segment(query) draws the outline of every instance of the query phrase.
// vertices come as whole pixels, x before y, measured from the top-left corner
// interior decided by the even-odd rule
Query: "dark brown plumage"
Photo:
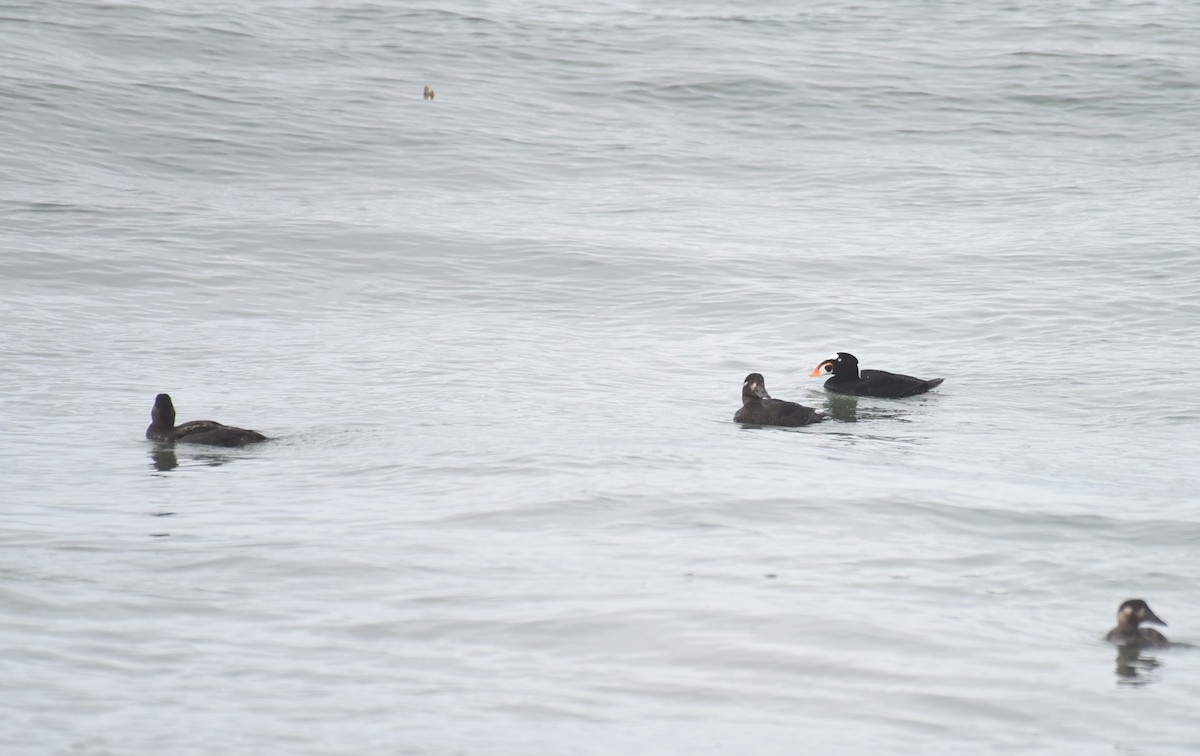
[[[235,447],[268,440],[265,436],[255,431],[238,428],[207,420],[193,421],[176,426],[174,424],[176,415],[172,400],[168,394],[163,393],[157,395],[152,412],[152,422],[146,431],[146,438],[154,441],[189,443],[230,447]]]
[[[753,373],[746,377],[742,390],[742,406],[735,415],[734,421],[748,424],[798,427],[822,421],[826,416],[815,409],[791,402],[771,398],[765,388],[765,380],[761,374]]]
[[[1170,643],[1162,633],[1151,628],[1138,627],[1141,623],[1146,622],[1167,626],[1167,624],[1156,616],[1144,600],[1138,599],[1131,599],[1124,602],[1119,608],[1117,614],[1117,625],[1106,636],[1106,640],[1120,645],[1159,648],[1169,647]]]

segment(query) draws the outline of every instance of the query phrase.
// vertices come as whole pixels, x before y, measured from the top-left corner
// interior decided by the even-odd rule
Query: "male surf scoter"
[[[219,446],[234,447],[267,440],[265,436],[255,431],[228,426],[212,421],[204,420],[188,422],[177,426],[174,425],[176,414],[171,397],[167,394],[162,393],[157,395],[152,412],[152,422],[146,431],[146,438],[157,441],[191,443]]]
[[[1164,648],[1169,647],[1170,643],[1166,637],[1156,629],[1139,627],[1139,623],[1146,622],[1167,626],[1166,622],[1157,617],[1144,600],[1138,599],[1131,599],[1124,602],[1119,608],[1117,614],[1117,626],[1107,634],[1106,640],[1119,645]]]
[[[809,375],[820,376],[824,371],[834,374],[824,384],[825,389],[833,392],[858,396],[884,398],[901,398],[924,393],[944,382],[943,377],[927,380],[880,370],[859,370],[857,358],[848,353],[839,352],[818,365]]]
[[[819,422],[825,419],[825,414],[800,404],[771,398],[765,388],[765,380],[761,374],[753,373],[746,377],[742,390],[742,406],[735,415],[734,422],[750,424],[797,427]]]

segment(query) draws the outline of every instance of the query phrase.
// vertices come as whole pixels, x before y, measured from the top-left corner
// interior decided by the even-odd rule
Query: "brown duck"
[[[745,378],[742,389],[742,406],[735,415],[734,421],[747,424],[797,427],[819,422],[825,419],[826,415],[812,408],[792,402],[771,398],[765,388],[765,380],[760,373],[752,373]]]
[[[1166,627],[1167,623],[1158,618],[1143,599],[1130,599],[1121,604],[1117,613],[1117,626],[1106,635],[1107,640],[1118,645],[1163,648],[1169,647],[1170,643],[1164,635],[1155,629],[1139,627],[1140,623],[1147,622]]]
[[[146,438],[154,441],[190,443],[230,447],[242,446],[267,440],[265,436],[255,431],[238,428],[207,420],[191,421],[178,426],[174,425],[176,414],[171,397],[166,393],[157,394],[152,411],[152,422],[146,431]]]

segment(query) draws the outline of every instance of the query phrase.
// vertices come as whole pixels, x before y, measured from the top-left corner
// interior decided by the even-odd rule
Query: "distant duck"
[[[188,422],[177,426],[174,425],[176,414],[171,397],[166,393],[157,394],[152,411],[152,422],[146,431],[146,438],[155,441],[190,443],[230,447],[241,446],[267,440],[265,436],[255,431],[228,426],[212,421],[204,420]]]
[[[936,378],[927,380],[880,370],[867,369],[860,372],[857,358],[848,353],[839,352],[818,365],[809,375],[820,376],[824,372],[832,372],[832,377],[824,383],[824,388],[833,392],[858,396],[884,398],[901,398],[924,393],[942,384],[944,378]]]
[[[435,91],[429,86],[425,84],[424,89],[423,99],[428,100],[433,100],[435,97]]]
[[[1107,634],[1106,640],[1119,645],[1164,648],[1171,646],[1168,639],[1160,632],[1151,628],[1138,627],[1141,623],[1146,622],[1160,625],[1166,627],[1167,623],[1158,618],[1143,599],[1130,599],[1121,604],[1117,613],[1117,626]]]
[[[797,427],[819,422],[825,419],[826,415],[812,408],[795,403],[771,398],[765,388],[765,380],[761,374],[753,373],[746,377],[742,389],[742,406],[735,415],[734,422],[750,424]]]

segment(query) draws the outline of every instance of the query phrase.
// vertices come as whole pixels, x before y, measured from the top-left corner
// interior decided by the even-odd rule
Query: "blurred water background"
[[[570,754],[1197,753],[1200,650],[1120,653],[1102,640],[1122,599],[1145,597],[1176,641],[1200,643],[1200,403],[1200,6],[1178,0],[966,3],[917,0],[807,3],[457,0],[446,2],[0,2],[0,751],[6,754]],[[918,399],[833,401],[807,372],[833,350],[854,352],[866,366],[947,380]],[[142,438],[155,393],[171,392],[182,420],[208,418],[260,430],[275,440],[243,450],[156,446]],[[795,431],[732,424],[744,375],[762,371],[773,395],[834,411],[834,421]]]

